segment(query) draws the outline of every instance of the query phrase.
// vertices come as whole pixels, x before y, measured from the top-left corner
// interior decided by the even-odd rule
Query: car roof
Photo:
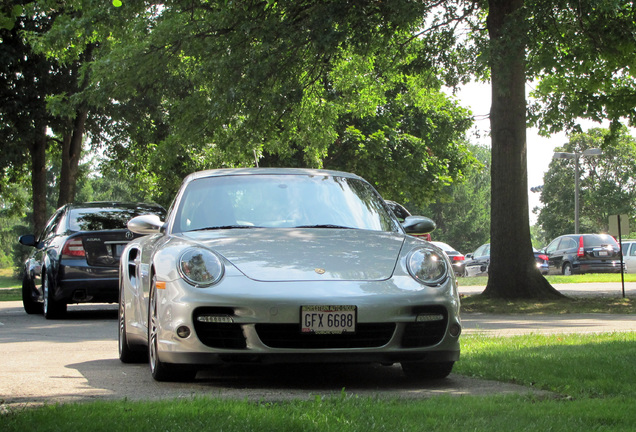
[[[134,208],[139,207],[158,208],[164,208],[158,204],[154,203],[134,202],[126,202],[104,201],[94,201],[96,202],[76,203],[67,204],[67,208],[71,209],[94,208]]]
[[[227,169],[219,169],[207,170],[195,172],[189,175],[184,179],[184,183],[189,182],[196,179],[208,177],[229,176],[256,175],[258,174],[265,175],[304,175],[327,176],[333,176],[363,179],[355,174],[340,171],[304,168],[229,168]]]

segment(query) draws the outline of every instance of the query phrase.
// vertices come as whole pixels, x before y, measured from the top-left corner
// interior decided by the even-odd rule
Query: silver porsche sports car
[[[119,350],[121,362],[149,361],[152,375],[158,381],[193,379],[198,369],[225,363],[283,363],[320,362],[401,364],[404,374],[416,378],[445,378],[459,358],[461,327],[457,286],[450,262],[443,251],[429,243],[406,234],[431,232],[436,226],[429,218],[410,216],[401,224],[372,186],[357,175],[327,170],[254,168],[202,171],[186,177],[164,221],[151,214],[130,219],[128,229],[144,236],[130,242],[123,251],[120,264]]]

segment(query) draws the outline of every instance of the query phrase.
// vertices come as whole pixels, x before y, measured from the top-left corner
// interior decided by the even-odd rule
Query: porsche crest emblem
[[[315,268],[314,270],[316,273],[321,275],[325,273],[325,269],[319,268]]]

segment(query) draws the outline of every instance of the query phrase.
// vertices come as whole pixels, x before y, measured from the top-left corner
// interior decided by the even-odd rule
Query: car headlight
[[[216,283],[221,279],[224,273],[224,267],[219,257],[214,253],[206,249],[200,248],[189,248],[181,256],[179,262],[178,269],[182,277],[189,283],[197,287],[207,287]]]
[[[407,267],[410,275],[421,283],[432,286],[440,285],[448,277],[448,270],[446,260],[441,254],[431,249],[425,248],[419,248],[412,251],[407,258]]]

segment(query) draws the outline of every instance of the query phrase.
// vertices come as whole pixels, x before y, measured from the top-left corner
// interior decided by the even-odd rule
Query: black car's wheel
[[[430,380],[446,378],[451,372],[455,362],[449,361],[451,362],[430,363],[422,362],[402,362],[401,365],[404,374],[409,378],[417,380]]]
[[[153,277],[151,289],[150,288],[148,327],[148,355],[151,372],[153,378],[158,381],[186,381],[193,380],[197,371],[186,366],[169,364],[164,363],[159,359],[158,352],[158,319],[156,293],[156,277]]]
[[[54,319],[62,317],[65,314],[67,307],[66,303],[61,302],[54,300],[54,292],[53,288],[51,284],[50,276],[43,270],[43,312],[45,319]]]
[[[565,263],[562,268],[562,274],[564,275],[568,275],[568,276],[573,274],[572,267],[570,263]]]
[[[126,363],[141,363],[147,361],[147,352],[143,350],[136,350],[129,345],[127,337],[126,328],[125,305],[125,301],[122,288],[120,283],[120,290],[119,311],[118,315],[119,321],[118,344],[119,348],[119,357],[121,362]]]
[[[35,292],[32,282],[26,277],[24,276],[22,286],[22,299],[24,308],[27,314],[42,314],[43,310],[42,304],[37,301],[34,297]]]

